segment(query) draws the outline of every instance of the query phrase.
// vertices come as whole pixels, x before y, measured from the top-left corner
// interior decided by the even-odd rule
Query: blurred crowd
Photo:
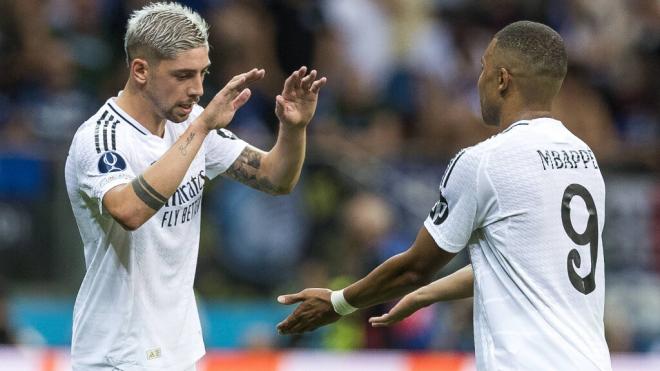
[[[303,64],[329,78],[309,131],[308,154],[300,184],[291,195],[273,198],[225,180],[215,181],[205,195],[201,251],[197,275],[197,291],[205,298],[274,298],[277,294],[317,286],[339,288],[364,274],[390,256],[406,249],[435,201],[439,182],[448,161],[460,148],[475,144],[497,132],[482,124],[476,87],[482,52],[496,31],[512,21],[524,19],[544,22],[563,34],[569,57],[569,72],[554,109],[554,115],[593,149],[608,181],[608,172],[625,180],[630,173],[643,178],[628,189],[645,188],[649,228],[644,254],[634,254],[640,246],[620,241],[606,252],[610,304],[605,314],[612,351],[660,351],[660,226],[660,150],[660,1],[651,0],[191,0],[181,2],[199,11],[210,24],[211,67],[201,104],[208,101],[231,76],[255,67],[266,68],[266,78],[254,86],[251,101],[239,111],[229,128],[246,141],[267,150],[274,142],[277,126],[273,103],[286,75]],[[61,255],[78,257],[82,266],[82,249],[70,211],[52,211],[67,203],[63,187],[63,165],[70,141],[77,127],[122,88],[128,76],[122,42],[127,16],[147,0],[0,0],[0,271],[13,282],[56,281],[63,273],[53,264]],[[394,328],[369,329],[364,318],[385,311],[383,306],[357,315],[311,337],[255,341],[276,346],[322,346],[335,349],[384,348],[472,350],[471,300],[428,307]],[[442,274],[469,263],[463,253]],[[82,276],[62,285],[73,295]],[[55,218],[71,218],[61,223],[71,231],[50,227]],[[625,289],[634,284],[639,293]]]

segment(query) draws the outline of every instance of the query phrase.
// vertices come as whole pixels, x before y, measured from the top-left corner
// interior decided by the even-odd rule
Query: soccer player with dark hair
[[[604,336],[604,267],[602,245],[605,191],[603,179],[593,153],[585,143],[567,130],[561,122],[551,117],[551,106],[566,74],[567,58],[561,36],[544,24],[522,21],[507,26],[496,34],[484,52],[478,86],[483,119],[487,124],[500,126],[501,132],[487,140],[459,152],[449,164],[439,187],[439,197],[410,248],[384,262],[365,277],[342,290],[310,289],[277,298],[283,304],[301,303],[293,313],[277,326],[281,334],[301,333],[335,321],[352,311],[405,296],[388,314],[370,319],[373,326],[387,326],[434,302],[474,296],[475,354],[479,370],[611,370],[609,352]],[[428,285],[435,273],[465,247],[469,249],[472,264]]]

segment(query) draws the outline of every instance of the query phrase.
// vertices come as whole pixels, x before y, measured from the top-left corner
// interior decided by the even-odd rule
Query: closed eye
[[[191,73],[177,73],[175,74],[174,75],[176,79],[181,81],[192,78],[195,75]]]

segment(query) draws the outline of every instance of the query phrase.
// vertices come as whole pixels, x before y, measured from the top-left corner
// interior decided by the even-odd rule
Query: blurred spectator
[[[586,143],[593,151],[600,163],[616,163],[618,154],[621,150],[612,114],[600,94],[594,89],[585,83],[573,68],[567,76],[554,104],[553,111],[557,118],[564,123],[567,128]]]
[[[71,50],[61,41],[56,39],[48,39],[41,47],[42,52],[50,56],[42,62],[34,73],[38,79],[28,91],[21,92],[20,102],[28,108],[33,120],[33,132],[43,139],[63,142],[67,143],[82,122],[86,120],[93,111],[95,104],[88,94],[84,93],[77,84],[76,77],[76,68]]]
[[[215,217],[214,228],[220,231],[221,235],[216,256],[222,269],[227,271],[238,280],[250,284],[264,293],[268,293],[295,274],[295,269],[302,255],[306,239],[307,221],[301,202],[300,190],[296,190],[289,195],[275,198],[231,182],[225,182],[219,192],[215,192],[219,187],[213,188],[215,201],[211,207]]]

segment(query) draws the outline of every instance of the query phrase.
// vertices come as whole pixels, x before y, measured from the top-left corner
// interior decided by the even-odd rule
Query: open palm
[[[307,68],[303,66],[299,70],[295,71],[286,79],[282,93],[276,97],[276,105],[275,112],[281,123],[295,127],[304,127],[309,123],[314,114],[316,107],[318,98],[318,94],[321,88],[328,80],[324,77],[316,80],[317,75],[317,71],[313,70],[307,75]]]

